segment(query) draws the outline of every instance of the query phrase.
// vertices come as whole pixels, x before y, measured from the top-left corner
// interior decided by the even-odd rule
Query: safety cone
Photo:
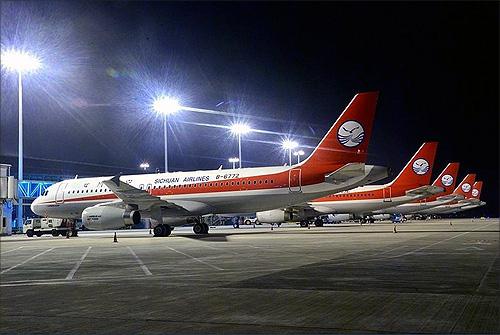
[[[452,226],[452,221],[450,221],[450,226]]]
[[[271,232],[273,230],[274,224],[271,224]]]
[[[118,242],[117,237],[116,231],[114,234],[114,238],[113,242],[116,243]]]
[[[396,233],[397,233],[396,225],[394,225],[393,232]]]

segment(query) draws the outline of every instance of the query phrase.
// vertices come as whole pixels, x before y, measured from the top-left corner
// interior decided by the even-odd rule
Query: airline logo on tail
[[[477,189],[473,189],[472,191],[472,195],[473,197],[477,197],[479,195],[479,191]]]
[[[414,172],[418,175],[422,175],[428,172],[430,168],[430,166],[427,160],[421,158],[416,160],[415,160],[412,166]]]
[[[441,179],[442,184],[446,187],[450,186],[452,185],[454,180],[453,176],[446,174]]]
[[[337,138],[340,143],[344,146],[349,147],[355,147],[361,144],[363,141],[365,133],[363,127],[360,123],[356,121],[351,120],[343,123],[339,128],[337,134]]]
[[[464,193],[468,193],[470,191],[471,187],[472,186],[468,183],[464,183],[461,187],[461,188]]]

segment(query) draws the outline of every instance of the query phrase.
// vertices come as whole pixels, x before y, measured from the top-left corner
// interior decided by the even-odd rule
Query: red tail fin
[[[476,181],[473,186],[472,189],[471,194],[471,198],[478,199],[479,201],[480,197],[483,184],[483,182],[481,181]]]
[[[426,185],[429,185],[432,173],[433,166],[438,144],[437,142],[425,142],[419,149],[391,184],[391,186],[402,186],[409,189]]]
[[[453,194],[463,195],[466,199],[470,196],[472,188],[472,186],[475,180],[476,176],[476,174],[468,174],[455,190]]]
[[[371,135],[378,96],[378,92],[357,93],[352,100],[308,158],[300,165],[321,172],[329,172],[333,170],[332,167],[352,162],[366,162],[367,150]]]
[[[432,185],[444,188],[444,192],[439,195],[446,195],[451,194],[455,186],[459,167],[460,163],[449,163],[441,173],[436,179]]]

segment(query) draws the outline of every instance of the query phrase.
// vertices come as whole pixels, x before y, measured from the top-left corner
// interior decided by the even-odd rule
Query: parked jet
[[[483,182],[481,181],[476,181],[473,185],[472,189],[470,193],[470,197],[460,201],[456,204],[462,205],[458,207],[453,207],[447,210],[443,210],[438,214],[452,214],[475,208],[486,205],[486,202],[481,201],[480,198]]]
[[[432,186],[441,187],[445,190],[441,193],[419,200],[380,210],[374,211],[375,214],[409,214],[449,203],[463,197],[451,194],[455,186],[459,167],[459,163],[449,163],[433,183]]]
[[[32,203],[31,208],[37,215],[66,218],[81,218],[85,227],[93,229],[113,229],[138,223],[142,217],[152,218],[156,224],[154,230],[155,236],[168,236],[172,229],[171,225],[180,225],[190,222],[194,223],[193,232],[200,234],[208,233],[208,225],[200,220],[201,216],[216,213],[249,213],[292,205],[382,179],[387,176],[387,168],[365,165],[378,95],[376,91],[356,95],[308,158],[299,164],[288,166],[164,173],[75,179],[62,181],[53,185]]]
[[[446,204],[427,209],[421,210],[413,214],[439,214],[445,211],[452,210],[450,209],[458,208],[462,207],[461,201],[470,197],[472,189],[472,186],[476,178],[476,174],[468,174],[464,179],[458,186],[452,194],[454,196],[456,196],[456,199]]]
[[[391,207],[423,198],[442,192],[444,188],[429,185],[438,142],[427,142],[422,145],[399,174],[392,182],[381,185],[372,185],[364,186],[315,199],[306,204],[256,213],[259,221],[268,223],[300,220],[303,226],[308,224],[308,220],[326,214],[350,214],[358,218],[363,218],[382,208]],[[321,226],[322,220],[318,218],[314,223]]]

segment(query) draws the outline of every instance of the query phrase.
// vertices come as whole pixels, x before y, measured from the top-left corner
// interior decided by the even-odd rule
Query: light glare
[[[231,163],[235,163],[239,162],[239,158],[235,157],[231,157],[230,159],[229,157],[229,162]]]
[[[282,143],[282,145],[283,149],[287,150],[291,150],[296,148],[298,145],[298,143],[294,141],[288,140],[284,140]]]
[[[39,58],[29,53],[15,50],[8,50],[1,53],[1,66],[8,70],[22,72],[26,72],[35,71],[41,67],[41,62]]]
[[[231,132],[234,134],[240,135],[248,133],[252,130],[249,125],[240,123],[235,123],[237,124],[232,124],[230,127]]]
[[[177,100],[173,98],[164,96],[160,96],[153,101],[153,109],[155,112],[164,114],[168,115],[172,114],[176,112],[180,109],[181,106],[179,104],[178,100]]]

